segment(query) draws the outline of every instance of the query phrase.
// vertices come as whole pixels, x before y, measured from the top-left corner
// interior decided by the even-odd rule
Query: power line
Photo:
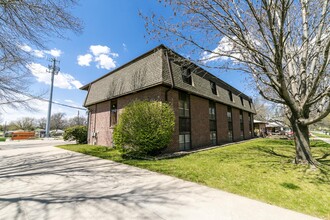
[[[32,100],[38,100],[42,101],[49,102],[49,100],[36,96],[35,96],[31,94],[27,94],[21,91],[11,88],[5,88],[12,92],[25,96],[29,97],[28,99],[22,100],[9,101],[0,103],[0,105],[6,105],[14,103],[23,103]],[[52,101],[52,103],[58,105],[70,108],[81,110],[86,110],[86,108],[79,107],[65,104],[57,102]]]

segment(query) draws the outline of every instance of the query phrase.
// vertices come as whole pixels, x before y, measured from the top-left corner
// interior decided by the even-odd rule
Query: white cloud
[[[227,37],[223,37],[218,44],[218,46],[211,52],[213,53],[204,52],[201,59],[205,62],[218,61],[232,59],[227,56],[224,56],[227,54],[236,57],[236,56],[239,57],[241,56],[237,53],[233,53],[234,47],[234,45],[232,41]]]
[[[60,72],[59,71],[58,75],[55,75],[54,84],[54,86],[59,88],[66,89],[78,89],[83,86],[82,84],[71,75],[66,73]],[[38,63],[32,63],[27,66],[31,72],[36,78],[38,82],[41,82],[50,85],[51,83],[51,74],[47,72],[47,67],[44,66]]]
[[[116,67],[115,61],[110,57],[108,55],[102,54],[100,55],[99,56],[95,58],[96,63],[97,62],[96,66],[97,68],[101,68],[109,70]]]
[[[31,54],[36,57],[41,58],[45,57],[44,56],[44,52],[40,50],[34,50],[30,52],[32,53]]]
[[[27,52],[31,52],[32,50],[33,49],[29,46],[25,44],[26,45],[21,45],[20,47],[23,51]]]
[[[90,54],[86,54],[84,55],[80,55],[77,57],[78,65],[83,66],[90,66],[90,64],[92,61],[93,60],[93,56]]]
[[[88,53],[84,55],[78,55],[77,59],[78,63],[78,65],[83,66],[90,66],[90,63],[94,61],[97,68],[107,69],[108,70],[112,69],[116,67],[116,63],[115,58],[119,57],[119,53],[111,52],[111,50],[108,46],[96,45],[92,45],[88,48],[91,53]]]
[[[110,52],[110,48],[106,46],[98,45],[91,45],[90,47],[90,51],[92,52],[94,56],[98,56],[102,54],[109,54]]]
[[[40,50],[34,49],[29,46],[25,44],[19,46],[22,50],[31,54],[36,57],[40,58],[44,58],[46,53],[54,57],[60,57],[63,52],[60,50],[55,48],[50,50]]]
[[[63,101],[66,101],[64,102],[70,103],[74,103],[74,101],[69,99],[67,99]]]
[[[55,48],[50,50],[44,51],[46,54],[49,54],[54,57],[60,57],[62,53],[62,51],[58,49]]]

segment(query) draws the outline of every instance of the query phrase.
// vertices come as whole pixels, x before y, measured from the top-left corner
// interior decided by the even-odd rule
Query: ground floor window
[[[212,145],[216,145],[217,140],[216,137],[216,131],[211,131],[210,134],[210,140]]]
[[[233,134],[232,130],[229,130],[228,133],[228,139],[229,141],[233,141]]]
[[[191,146],[190,141],[191,140],[190,133],[186,132],[187,133],[183,133],[179,134],[179,146],[180,150],[189,150]]]

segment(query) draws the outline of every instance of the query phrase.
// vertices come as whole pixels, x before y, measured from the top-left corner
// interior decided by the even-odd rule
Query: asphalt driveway
[[[300,219],[317,219],[312,217],[221,191],[171,177],[113,162],[52,147],[39,147],[35,148],[24,148],[0,151],[0,219],[23,219],[31,220],[41,219],[45,220],[52,219],[75,219],[79,220],[90,219],[217,219]]]

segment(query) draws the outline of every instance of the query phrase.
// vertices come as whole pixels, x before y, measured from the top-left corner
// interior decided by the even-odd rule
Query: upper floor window
[[[252,104],[250,100],[249,99],[249,104],[250,108],[252,108],[251,104]]]
[[[117,100],[111,100],[110,105],[110,126],[113,126],[117,124]]]
[[[215,102],[211,101],[209,103],[209,118],[210,120],[214,120],[216,119],[216,115]]]
[[[182,117],[190,117],[190,110],[189,95],[185,93],[181,92],[179,94],[179,116]]]
[[[188,68],[183,68],[182,73],[182,78],[183,82],[188,83],[186,84],[192,85],[192,83],[191,70]]]
[[[228,93],[230,101],[233,101],[233,96],[232,92],[228,90]]]
[[[215,82],[210,81],[211,90],[214,95],[217,95],[217,91]]]
[[[240,97],[241,103],[243,107],[244,105],[244,101],[243,97]]]

